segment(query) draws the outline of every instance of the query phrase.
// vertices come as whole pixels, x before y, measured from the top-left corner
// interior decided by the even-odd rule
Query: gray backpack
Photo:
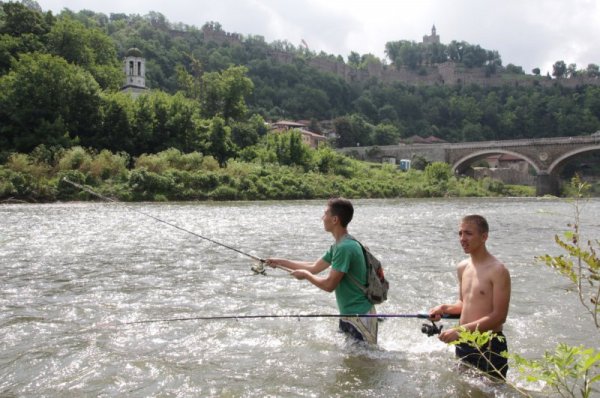
[[[351,236],[347,237],[356,241],[361,247],[364,255],[367,268],[367,285],[363,286],[358,280],[348,273],[347,275],[354,284],[362,290],[372,304],[379,304],[387,299],[387,293],[389,289],[389,283],[385,278],[383,268],[380,261],[371,253],[367,246],[362,245],[362,243]]]

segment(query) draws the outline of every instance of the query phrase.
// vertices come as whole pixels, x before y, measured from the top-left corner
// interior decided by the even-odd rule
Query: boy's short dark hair
[[[332,198],[328,200],[327,204],[332,216],[337,216],[340,220],[340,225],[343,227],[347,227],[351,220],[352,220],[354,211],[352,203],[347,199],[339,197],[337,198]]]
[[[462,222],[467,223],[473,223],[477,225],[478,229],[481,234],[488,233],[489,231],[489,226],[487,221],[483,216],[477,215],[468,215],[464,217],[463,216]]]

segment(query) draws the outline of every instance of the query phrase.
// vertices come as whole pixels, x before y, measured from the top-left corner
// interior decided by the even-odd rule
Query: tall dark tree
[[[6,34],[18,37],[27,34],[32,34],[36,36],[41,36],[49,32],[54,20],[50,11],[45,15],[40,12],[30,8],[21,3],[15,2],[4,2],[2,5],[3,14],[0,14],[0,34]]]
[[[46,54],[23,54],[11,72],[0,78],[0,132],[6,141],[9,149],[26,152],[30,151],[39,144],[68,146],[80,139],[81,144],[87,143],[95,135],[99,121],[100,89],[97,83],[91,75],[78,66],[69,64],[64,59]]]
[[[222,118],[218,117],[214,117],[212,120],[209,131],[208,153],[214,157],[222,167],[227,163],[227,160],[235,154],[235,147],[231,139],[231,128],[227,126]]]
[[[595,78],[600,77],[600,67],[596,64],[590,63],[592,64],[588,64],[588,65],[585,72],[588,77]]]
[[[252,92],[253,84],[251,80],[246,76],[247,68],[243,67],[231,67],[221,72],[213,72],[204,74],[202,77],[203,84],[202,101],[202,112],[205,117],[211,117],[218,116],[228,120],[229,118],[237,120],[245,116],[247,109],[245,98]]]
[[[557,78],[562,78],[566,76],[567,68],[567,66],[564,61],[561,60],[556,62],[553,65],[553,69],[552,76],[554,76]]]

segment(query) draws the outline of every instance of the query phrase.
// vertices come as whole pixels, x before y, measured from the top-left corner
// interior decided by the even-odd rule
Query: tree
[[[378,118],[378,110],[368,94],[360,97],[354,102],[355,109],[362,115],[364,115],[369,121],[373,122],[377,122]]]
[[[465,47],[468,44],[465,42],[458,42],[454,39],[448,46],[448,55],[450,60],[459,63],[463,62],[463,58]]]
[[[433,162],[425,167],[425,176],[427,181],[431,183],[435,183],[446,182],[452,177],[452,171],[450,165],[444,162]]]
[[[600,77],[600,69],[598,65],[597,64],[589,63],[586,69],[586,75],[591,78],[595,78]]]
[[[93,63],[93,56],[92,51],[87,44],[87,38],[89,30],[85,26],[79,22],[67,17],[68,18],[62,18],[56,23],[48,34],[48,46],[51,53],[61,57],[71,63],[79,65],[83,67],[87,67]]]
[[[482,66],[486,63],[488,54],[487,55],[487,51],[482,48],[478,45],[473,46],[468,44],[464,46],[461,60],[464,65],[469,68]]]
[[[566,75],[568,76],[566,77],[572,78],[576,77],[578,75],[577,66],[575,63],[572,63],[568,65]]]
[[[380,124],[375,127],[374,131],[373,144],[378,145],[395,145],[399,143],[400,135],[397,128],[390,124]]]
[[[323,119],[328,117],[328,111],[331,107],[328,96],[322,89],[314,87],[310,87],[302,83],[295,86],[293,94],[292,94],[282,101],[282,106],[286,109],[294,114],[302,114],[308,118],[319,118]]]
[[[338,147],[344,147],[357,146],[358,140],[353,130],[353,127],[348,116],[339,117],[334,120],[334,129],[337,136],[336,145]]]
[[[532,73],[537,76],[539,76],[541,72],[540,70],[541,69],[537,67],[532,69]]]
[[[225,123],[223,119],[219,117],[214,117],[211,122],[209,132],[208,153],[216,159],[221,167],[225,166],[229,158],[235,154],[235,147],[231,139],[231,128],[225,125]]]
[[[34,0],[21,0],[21,4],[32,10],[42,13],[42,9],[38,3]]]
[[[487,60],[486,65],[491,65],[499,67],[502,66],[502,60],[500,55],[498,51],[487,51]]]
[[[198,151],[199,152],[204,150],[204,133],[200,127],[201,121],[196,101],[188,99],[179,93],[170,97],[168,103],[167,118],[165,127],[168,132],[168,140],[164,143],[165,147],[175,148],[187,153]]]
[[[136,152],[133,129],[134,127],[134,111],[135,105],[134,101],[130,95],[126,93],[105,93],[101,95],[102,103],[101,105],[102,119],[101,127],[98,132],[97,137],[94,141],[94,146],[97,148],[107,149],[114,152],[124,151],[131,154]]]
[[[243,148],[254,145],[258,142],[259,138],[263,136],[267,133],[267,127],[263,118],[259,115],[255,114],[246,122],[236,122],[231,125],[232,131],[232,140],[238,148]]]
[[[514,65],[511,63],[510,63],[506,66],[506,70],[508,73],[517,74],[525,74],[524,69],[523,71],[522,67]]]
[[[447,61],[448,57],[446,46],[442,44],[437,43],[433,43],[426,46],[423,55],[423,59],[424,63],[431,65],[439,64]]]
[[[564,61],[561,60],[554,63],[553,68],[552,76],[553,76],[557,78],[561,78],[565,77],[567,71],[567,67]]]
[[[209,118],[216,116],[222,117],[226,120],[231,119],[237,120],[245,116],[247,109],[245,99],[252,92],[254,85],[250,79],[246,76],[248,70],[246,67],[239,66],[226,68],[222,73],[217,72],[205,73],[202,77],[204,91],[202,94],[202,112],[204,116]]]
[[[360,114],[353,114],[351,115],[338,118],[334,120],[334,128],[337,135],[338,136],[336,144],[339,147],[362,146],[371,145],[372,141],[373,125],[369,124]]]
[[[41,143],[49,147],[54,145],[69,146],[78,140],[87,145],[97,130],[99,121],[100,89],[97,83],[90,74],[77,66],[68,64],[64,59],[46,54],[23,54],[10,73],[0,78],[0,133],[7,138],[11,150],[28,152]]]
[[[397,60],[400,60],[400,64],[414,70],[422,63],[422,55],[421,50],[417,44],[413,42],[408,42],[402,41],[399,51],[399,56]]]
[[[31,52],[28,50],[33,50],[35,49],[25,48],[26,44],[22,38],[15,37],[8,35],[4,34],[0,36],[0,76],[8,72],[10,68],[12,63],[16,61],[17,54],[24,52]],[[40,48],[42,46],[40,42],[36,47]]]
[[[356,52],[352,51],[348,56],[348,65],[358,68],[360,65],[361,59],[360,54],[359,54]]]
[[[117,89],[122,81],[122,73],[120,64],[117,59],[115,46],[112,40],[102,32],[97,29],[86,28],[82,23],[67,17],[63,17],[54,25],[48,35],[48,46],[51,53],[65,59],[69,62],[80,66],[89,71],[103,88]]]
[[[51,12],[45,16],[41,13],[33,9],[29,8],[25,5],[17,2],[3,2],[2,9],[0,24],[0,34],[6,34],[17,37],[27,34],[32,34],[36,36],[41,36],[49,32],[51,26],[54,21]]]
[[[310,163],[311,157],[308,146],[302,142],[302,138],[300,132],[296,131],[292,131],[290,134],[286,134],[285,138],[287,138],[288,144],[288,149],[289,157],[287,160],[289,163],[286,164],[295,165],[308,166]]]
[[[200,61],[192,57],[192,66],[193,72],[189,73],[183,65],[177,65],[176,68],[177,84],[178,88],[186,97],[200,101],[202,97],[202,79],[201,79],[203,72]]]
[[[390,42],[386,43],[386,47],[385,52],[388,57],[397,68],[404,66],[414,70],[423,62],[423,48],[418,44],[413,41],[400,40],[402,41]]]

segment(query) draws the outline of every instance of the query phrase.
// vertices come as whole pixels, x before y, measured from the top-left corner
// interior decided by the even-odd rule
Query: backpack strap
[[[367,274],[367,281],[368,279],[368,268],[369,266],[367,258],[365,254],[364,248],[361,242],[359,241],[351,235],[347,233],[346,238],[353,240],[359,244],[361,248],[365,262]],[[345,275],[348,276],[350,281],[354,283],[366,296],[367,293],[367,287],[363,285],[354,277],[353,277],[349,272]]]

